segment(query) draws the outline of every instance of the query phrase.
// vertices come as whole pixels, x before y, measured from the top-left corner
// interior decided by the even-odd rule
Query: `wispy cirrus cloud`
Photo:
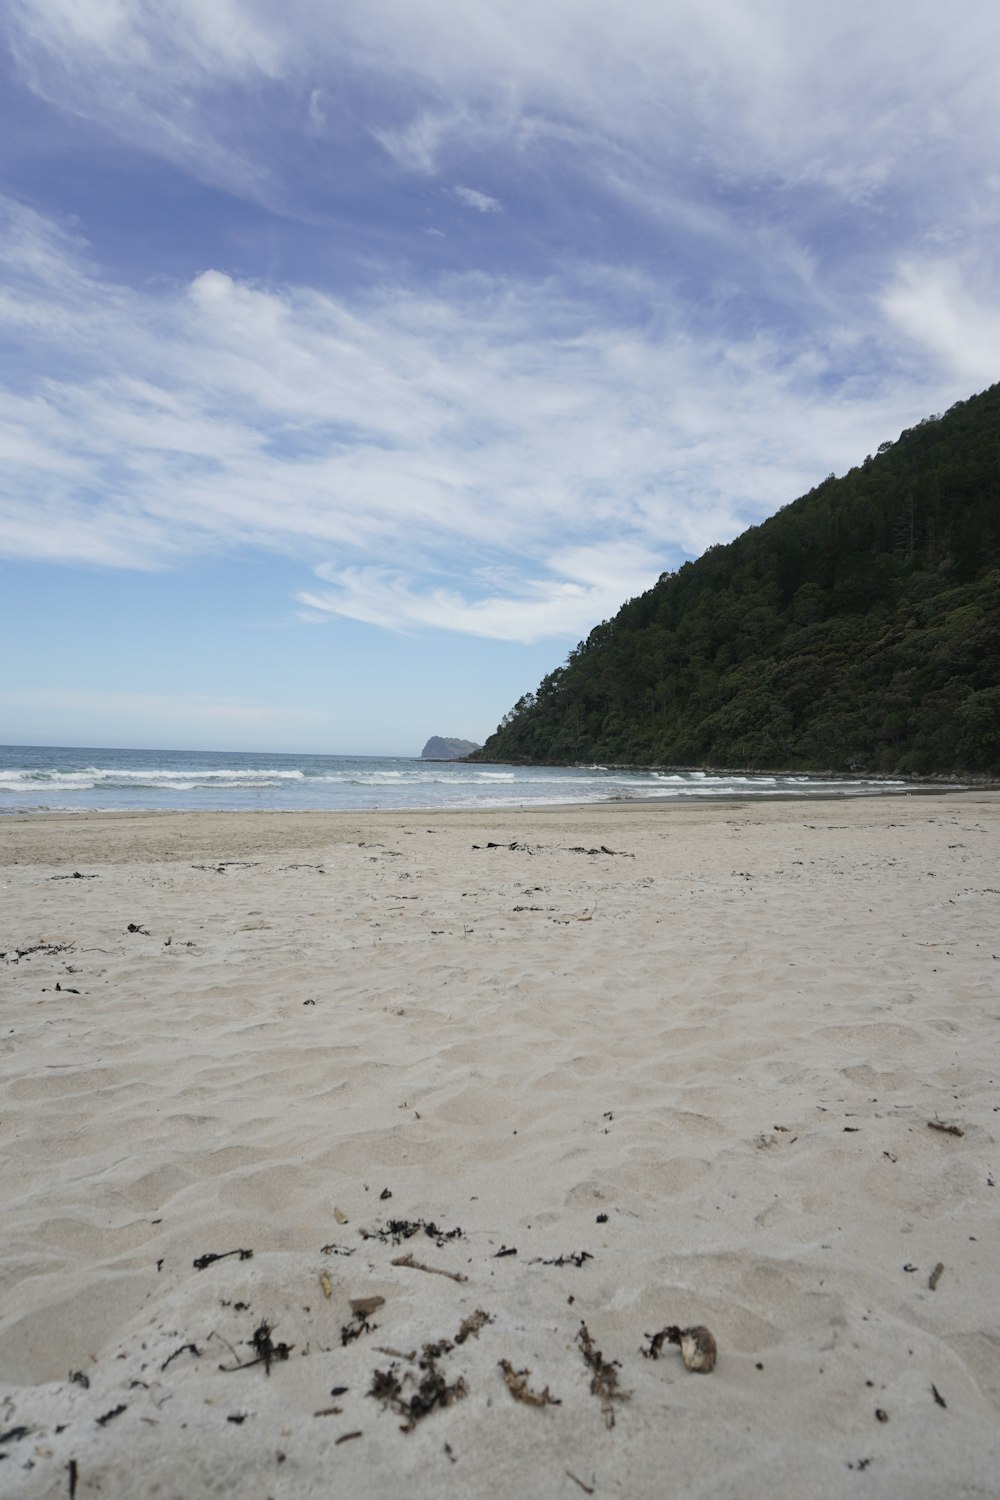
[[[476,189],[459,185],[450,188],[451,195],[466,206],[484,214],[502,212],[502,205],[499,200]]]
[[[299,591],[310,610],[405,629],[425,625],[516,640],[577,632],[683,558],[735,533],[925,411],[927,396],[919,385],[827,389],[834,349],[790,346],[754,332],[744,339],[694,337],[649,288],[632,281],[626,309],[592,295],[601,268],[576,288],[479,275],[445,278],[431,294],[389,284],[348,301],[307,287],[240,281],[220,271],[204,271],[187,283],[139,290],[108,282],[89,264],[83,247],[35,215],[8,203],[3,253],[18,294],[0,309],[11,344],[35,370],[18,375],[0,414],[0,545],[7,555],[158,569],[218,549],[257,548],[296,558],[328,587]],[[645,327],[633,315],[639,292],[648,300]],[[864,365],[864,334],[856,328],[855,364]]]
[[[609,542],[597,547],[578,547],[547,557],[545,577],[507,576],[503,593],[497,591],[487,569],[481,585],[487,590],[476,597],[469,588],[479,580],[465,576],[449,586],[425,579],[419,587],[413,574],[374,565],[341,569],[320,564],[316,574],[334,588],[302,591],[297,597],[304,610],[302,618],[318,623],[337,615],[401,632],[424,629],[449,630],[464,634],[527,644],[546,638],[586,635],[594,623],[615,612],[623,600],[647,589],[661,570],[655,553],[636,544]]]
[[[991,61],[1000,42],[1000,11],[975,0],[961,24],[927,0],[807,10],[788,1],[629,0],[614,12],[597,0],[553,0],[545,6],[469,0],[459,28],[445,0],[292,0],[278,9],[259,0],[5,0],[12,74],[27,97],[87,136],[79,172],[99,158],[113,185],[124,161],[170,165],[146,190],[157,229],[100,222],[102,252],[85,243],[92,200],[82,191],[76,220],[56,195],[47,213],[4,201],[0,317],[10,348],[0,426],[0,544],[8,555],[126,568],[175,568],[195,556],[252,548],[298,561],[306,610],[406,630],[435,627],[505,640],[577,633],[677,561],[735,533],[917,419],[996,377],[999,200],[990,185],[1000,113]],[[194,205],[185,240],[161,205],[167,191]],[[207,204],[222,227],[211,241],[201,213]],[[260,213],[234,221],[230,196]]]
[[[488,149],[529,167],[536,152],[557,149],[586,175],[608,172],[624,184],[648,183],[674,195],[693,171],[700,185],[692,200],[741,189],[746,208],[760,192],[805,193],[877,212],[904,202],[926,219],[948,204],[953,211],[992,165],[1000,111],[990,59],[1000,43],[1000,15],[987,0],[967,6],[960,23],[929,0],[805,9],[789,0],[732,0],[708,8],[698,0],[630,0],[613,14],[598,0],[552,0],[547,6],[468,0],[459,27],[446,0],[390,0],[376,8],[359,0],[292,0],[278,9],[255,0],[161,0],[6,0],[8,35],[20,76],[35,93],[216,181],[226,178],[236,191],[267,193],[287,166],[288,136],[282,131],[257,132],[247,100],[262,87],[315,103],[329,86],[399,167],[426,175],[447,169]],[[930,174],[942,199],[914,201]],[[362,85],[365,103],[351,104],[352,85]]]
[[[918,357],[934,356],[974,389],[993,382],[1000,373],[1000,302],[991,275],[984,277],[982,265],[970,265],[967,257],[903,262],[881,300],[884,313],[902,336],[909,340]]]

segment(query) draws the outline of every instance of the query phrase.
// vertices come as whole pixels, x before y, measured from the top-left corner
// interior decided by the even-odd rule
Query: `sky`
[[[510,706],[618,606],[711,545],[727,541],[916,423],[1000,379],[1000,9],[995,0],[843,0],[835,7],[771,0],[185,0],[0,0],[0,743],[417,755],[432,733],[482,741]]]

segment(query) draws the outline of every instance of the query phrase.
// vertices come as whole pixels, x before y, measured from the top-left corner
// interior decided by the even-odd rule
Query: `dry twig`
[[[395,1266],[402,1266],[446,1277],[460,1283],[468,1281],[468,1277],[460,1273],[450,1271],[446,1269],[432,1267],[416,1261],[410,1253],[403,1256],[394,1258],[390,1263]]]

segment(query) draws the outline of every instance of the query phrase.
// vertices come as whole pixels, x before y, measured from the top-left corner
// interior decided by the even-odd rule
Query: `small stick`
[[[242,1365],[239,1357],[231,1343],[215,1330],[212,1330],[208,1336],[209,1339],[216,1338],[225,1344],[237,1366]],[[220,1366],[220,1369],[225,1368]]]
[[[395,1266],[402,1266],[423,1271],[432,1274],[437,1274],[461,1283],[467,1281],[468,1277],[460,1273],[454,1272],[441,1268],[435,1268],[416,1261],[411,1254],[392,1259],[391,1264]]]
[[[945,1268],[943,1263],[938,1262],[930,1275],[928,1284],[929,1290],[934,1291]]]
[[[959,1137],[963,1137],[965,1133],[964,1129],[957,1125],[930,1119],[927,1123],[930,1128]]]
[[[566,1475],[586,1493],[589,1495],[596,1493],[594,1487],[588,1486],[574,1474],[570,1470],[565,1470]]]

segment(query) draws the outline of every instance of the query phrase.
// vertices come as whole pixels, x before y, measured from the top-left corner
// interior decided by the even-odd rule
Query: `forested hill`
[[[519,701],[473,759],[540,763],[605,762],[650,765],[1000,773],[1000,384],[906,431],[841,479],[831,477],[760,525],[669,575],[596,628],[540,686]]]

